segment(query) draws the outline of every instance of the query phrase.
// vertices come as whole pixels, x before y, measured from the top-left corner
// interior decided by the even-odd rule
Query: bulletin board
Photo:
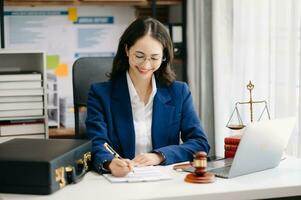
[[[77,58],[81,57],[94,56],[113,57],[117,49],[119,38],[124,30],[135,18],[135,11],[133,7],[121,6],[89,6],[69,7],[65,6],[51,7],[25,7],[15,6],[13,7],[5,7],[5,45],[6,49],[29,50],[40,50],[45,51],[47,56],[47,71],[56,75],[58,79],[58,92],[60,97],[72,97],[72,65]]]

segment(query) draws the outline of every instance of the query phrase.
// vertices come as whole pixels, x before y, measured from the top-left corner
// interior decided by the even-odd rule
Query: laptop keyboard
[[[232,164],[233,160],[233,158],[228,158],[226,159],[214,161],[211,161],[207,163],[207,170],[209,171],[213,169],[220,168],[224,167],[229,166]]]
[[[233,161],[233,158],[228,158],[226,159],[219,160],[213,161],[211,161],[207,163],[207,171],[210,172],[214,173],[217,176],[225,178],[228,178],[229,173],[231,165]],[[185,169],[184,170],[184,171],[193,173],[195,170],[195,168],[193,167],[189,167]]]
[[[219,177],[228,178],[229,174],[229,173],[231,166],[224,166],[226,167],[218,168],[210,170],[209,171],[213,173],[217,176]]]

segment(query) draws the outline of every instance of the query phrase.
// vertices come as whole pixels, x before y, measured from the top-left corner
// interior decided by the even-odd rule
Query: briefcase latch
[[[56,169],[55,172],[55,176],[56,182],[60,183],[59,184],[59,187],[62,188],[66,185],[65,174],[65,169],[64,167],[60,167]]]
[[[82,159],[77,160],[77,164],[82,166],[82,167],[85,172],[88,171],[89,167],[89,162],[91,162],[91,152],[88,152],[84,154]]]

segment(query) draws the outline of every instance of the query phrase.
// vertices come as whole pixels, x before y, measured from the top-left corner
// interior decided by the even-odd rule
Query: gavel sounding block
[[[198,183],[202,184],[209,183],[213,183],[215,180],[215,176],[213,173],[207,172],[206,173],[207,161],[207,154],[204,152],[196,152],[194,156],[193,166],[195,167],[195,171],[194,172],[187,175],[184,180],[187,182],[192,183]]]
[[[201,176],[199,176],[193,173],[188,174],[185,178],[184,180],[187,182],[192,183],[197,183],[202,184],[211,183],[215,182],[215,178],[214,174],[210,173],[211,172],[207,172],[205,173]]]

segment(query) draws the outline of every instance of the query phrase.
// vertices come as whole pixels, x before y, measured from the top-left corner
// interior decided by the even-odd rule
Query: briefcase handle
[[[65,167],[66,175],[67,182],[70,184],[71,183],[76,183],[80,181],[86,173],[90,170],[91,162],[91,152],[88,152],[84,154],[83,158],[80,159],[76,161],[76,167],[72,166],[69,166]]]
[[[91,162],[91,152],[88,152],[84,154],[83,158],[80,159],[76,161],[75,166],[71,166],[71,165],[64,167],[65,166],[60,167],[55,170],[55,178],[56,182],[58,182],[60,188],[62,188],[67,184],[76,183],[80,181],[86,173],[90,170]]]

